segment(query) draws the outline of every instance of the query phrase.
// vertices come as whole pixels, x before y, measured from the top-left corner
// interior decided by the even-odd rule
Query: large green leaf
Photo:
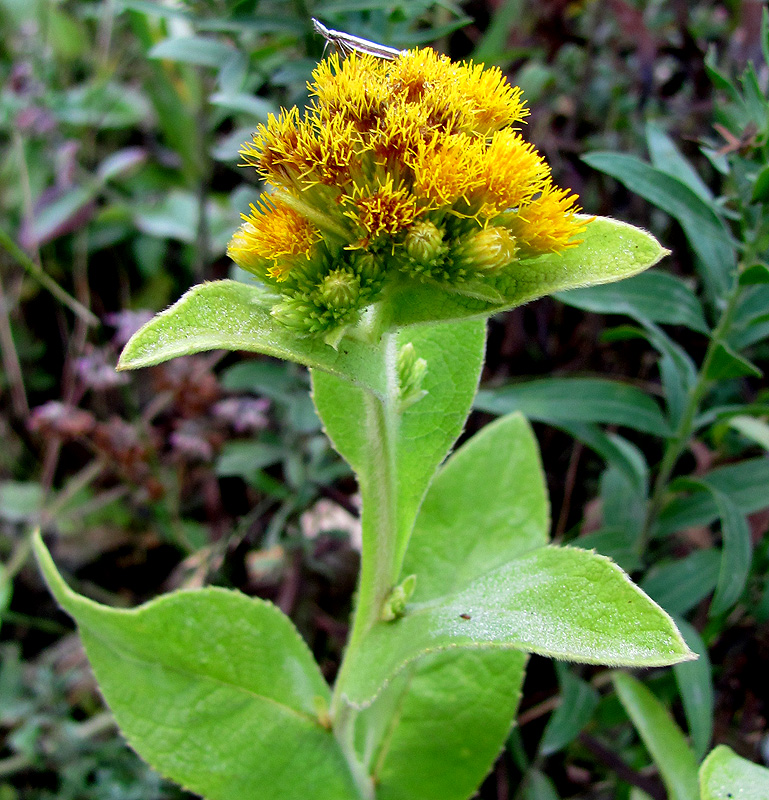
[[[626,574],[606,558],[577,548],[542,547],[527,553],[477,579],[459,591],[439,599],[411,605],[401,619],[374,625],[350,665],[344,693],[352,704],[367,704],[404,665],[428,653],[450,648],[511,648],[579,662],[641,666],[668,665],[693,657],[670,618],[629,580]]]
[[[343,800],[359,796],[334,736],[319,721],[318,708],[329,700],[329,691],[309,651],[289,620],[273,605],[232,591],[215,588],[169,594],[133,610],[110,609],[76,594],[63,582],[38,534],[34,547],[47,582],[62,607],[75,618],[87,653],[103,693],[130,745],[161,773],[210,800],[265,800],[269,798]]]
[[[242,350],[262,353],[322,369],[378,391],[384,390],[384,377],[379,370],[380,363],[376,356],[375,348],[356,340],[346,339],[335,349],[317,338],[301,338],[270,316],[270,306],[264,290],[235,281],[223,280],[198,285],[187,292],[180,300],[146,324],[128,342],[120,358],[118,369],[131,369],[158,364],[175,357],[216,349]]]
[[[412,663],[397,676],[362,714],[360,720],[380,798],[394,800],[466,800],[489,770],[508,733],[518,701],[526,657],[524,653],[510,650],[456,650],[434,653]],[[491,568],[546,542],[549,520],[546,490],[536,441],[526,420],[517,413],[488,425],[455,452],[434,479],[426,495],[409,544],[401,576],[418,575],[414,601],[438,598],[462,587]]]
[[[527,656],[523,652],[450,650],[431,654],[407,666],[360,715],[359,723],[368,747],[367,759],[377,787],[377,800],[467,800],[490,770],[508,734],[519,701]]]
[[[680,223],[692,248],[699,257],[703,265],[704,275],[712,294],[719,297],[729,288],[732,273],[736,268],[736,258],[729,231],[725,223],[716,213],[711,205],[704,201],[685,182],[647,164],[634,156],[611,152],[594,152],[582,157],[587,164],[619,180],[628,188],[671,215]]]
[[[701,766],[699,775],[701,795],[701,800],[767,800],[769,796],[769,770],[738,756],[727,746],[719,745],[710,753]]]
[[[579,289],[574,289],[555,295],[562,302],[581,309],[604,314],[625,314],[636,319],[649,320],[657,323],[683,325],[702,333],[707,333],[708,329],[700,302],[684,281],[665,272],[650,271],[617,283]]]
[[[499,414],[521,411],[528,419],[556,424],[560,422],[598,422],[623,426],[664,437],[671,434],[668,425],[655,401],[634,386],[611,380],[592,378],[549,378],[504,386],[497,389],[480,390],[474,404],[476,408],[490,413]]]
[[[530,427],[522,415],[512,414],[487,425],[456,452],[436,476],[423,502],[406,555],[402,576],[417,575],[417,584],[412,600],[417,603],[436,599],[459,590],[489,571],[532,549],[547,544],[549,525],[549,503],[537,444]]]
[[[366,493],[379,491],[385,459],[381,447],[392,446],[393,454],[398,551],[397,562],[401,562],[417,511],[434,472],[460,434],[470,409],[482,366],[485,340],[485,323],[481,320],[468,320],[450,324],[444,323],[401,331],[384,346],[384,357],[376,361],[388,382],[383,400],[323,372],[313,370],[313,397],[327,433],[335,446],[357,473],[364,496],[363,512],[366,519]],[[405,408],[399,408],[396,365],[398,352],[408,344],[412,345],[417,357],[426,360],[427,368],[421,387],[426,393],[421,399]],[[389,445],[370,440],[377,427],[376,420],[381,414],[388,422],[386,434],[395,438]]]
[[[617,672],[613,677],[615,687],[622,703],[654,761],[667,788],[669,800],[699,800],[697,762],[682,733],[665,708],[647,687],[629,675]]]
[[[499,300],[488,300],[448,292],[444,286],[416,282],[412,285],[405,285],[393,299],[392,322],[398,326],[431,321],[490,315],[522,304],[551,293],[573,288],[608,283],[632,276],[656,264],[667,252],[654,237],[639,228],[608,218],[595,218],[580,235],[581,243],[557,254],[550,254],[519,262],[511,276],[505,276],[504,284],[496,287],[500,295]]]

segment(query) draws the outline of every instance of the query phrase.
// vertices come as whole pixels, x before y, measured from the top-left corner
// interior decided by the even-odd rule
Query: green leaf
[[[674,142],[663,129],[653,122],[649,121],[646,125],[646,140],[653,166],[658,169],[685,184],[706,203],[712,203],[714,198],[711,190],[680,151]]]
[[[634,458],[629,457],[628,449],[623,444],[627,441],[616,434],[607,434],[598,425],[564,421],[553,424],[590,448],[608,463],[622,472],[630,483],[640,491],[645,486],[648,476],[648,467],[644,460],[640,463]],[[603,552],[600,548],[596,548],[599,552]]]
[[[664,324],[683,325],[698,332],[707,333],[708,329],[700,302],[690,288],[680,279],[666,273],[653,271],[638,275],[618,283],[581,289],[574,289],[555,295],[558,300],[572,306],[597,313],[614,314],[624,314],[643,321],[650,321]]]
[[[606,556],[618,564],[624,571],[631,573],[642,567],[642,562],[638,550],[638,536],[636,532],[606,527],[577,537],[568,543],[573,546],[588,550],[593,550]]]
[[[520,800],[559,800],[559,796],[554,784],[550,778],[539,770],[534,769],[530,769],[522,782],[520,796]]]
[[[693,749],[696,757],[700,760],[704,757],[709,747],[712,736],[714,707],[713,680],[707,648],[698,631],[684,619],[676,619],[677,624],[688,645],[699,656],[696,660],[674,665],[673,669],[685,712]]]
[[[476,389],[484,354],[485,324],[480,320],[469,320],[456,323],[427,326],[401,331],[385,356],[385,364],[378,360],[382,376],[395,381],[397,352],[411,342],[417,357],[425,359],[428,367],[421,386],[427,392],[420,400],[404,409],[398,410],[397,387],[391,385],[385,392],[385,414],[398,414],[394,462],[396,489],[396,511],[398,535],[398,563],[401,563],[419,506],[435,471],[460,433],[469,412]],[[366,516],[366,492],[379,490],[377,484],[382,465],[382,453],[371,448],[368,433],[377,414],[379,401],[370,397],[366,393],[321,372],[313,371],[313,398],[326,430],[335,447],[356,472],[364,492],[363,510]]]
[[[480,390],[474,404],[477,409],[495,414],[501,414],[519,411],[532,420],[557,424],[561,422],[597,422],[622,426],[664,437],[670,435],[670,430],[657,404],[646,394],[636,387],[613,380],[588,378],[549,378],[504,386],[498,389]]]
[[[716,588],[721,561],[720,555],[716,549],[698,550],[674,562],[653,566],[640,582],[640,587],[671,615],[683,615],[696,606]]]
[[[753,187],[751,201],[755,203],[767,203],[769,200],[769,167],[764,167],[756,177]]]
[[[480,577],[458,592],[430,602],[410,604],[405,615],[395,622],[376,624],[356,652],[345,687],[348,700],[355,705],[366,705],[402,667],[426,654],[450,648],[511,648],[579,662],[641,666],[668,665],[693,657],[669,617],[645,595],[610,560],[577,548],[543,547],[530,552]]]
[[[660,701],[639,681],[627,674],[617,673],[613,676],[614,685],[620,700],[659,770],[668,793],[669,800],[699,800],[697,762],[682,733]]]
[[[763,377],[763,371],[724,343],[719,343],[713,352],[713,356],[705,375],[708,380],[724,380],[738,378],[746,376],[757,377]]]
[[[727,745],[719,745],[710,753],[701,766],[699,774],[701,796],[702,800],[766,800],[769,796],[769,770],[738,756]]]
[[[366,741],[361,745],[377,785],[377,800],[467,800],[490,770],[508,734],[519,701],[527,656],[523,653],[512,651],[475,651],[454,650],[431,654],[408,666],[386,687],[373,704],[362,712],[360,718]]]
[[[730,418],[727,422],[728,426],[739,432],[743,436],[769,451],[769,424],[762,420],[746,415],[738,415]]]
[[[271,317],[264,291],[256,287],[229,280],[201,284],[191,289],[171,307],[157,315],[131,338],[120,357],[117,369],[131,369],[158,364],[175,357],[214,349],[241,350],[263,353],[321,369],[367,386],[376,391],[382,391],[384,378],[378,370],[379,364],[374,348],[359,341],[344,339],[336,350],[318,339],[301,338]]]
[[[711,486],[727,494],[742,513],[747,514],[766,508],[769,504],[769,458],[760,457],[745,460],[735,464],[717,468],[701,477]],[[709,524],[719,517],[719,510],[712,496],[699,493],[688,497],[677,497],[666,506],[661,513],[655,531],[656,535],[663,536],[685,528]]]
[[[39,483],[33,482],[3,481],[0,485],[0,519],[13,523],[28,522],[39,515],[43,506],[44,496],[43,488]]]
[[[763,264],[756,264],[746,269],[740,273],[739,281],[742,286],[769,284],[769,266]]]
[[[680,223],[692,248],[702,261],[705,278],[712,293],[720,297],[729,287],[731,274],[736,269],[736,258],[729,231],[726,225],[709,204],[703,201],[688,185],[658,169],[650,166],[634,156],[610,152],[594,152],[582,157],[587,164],[617,179],[630,189],[672,216]]]
[[[215,471],[218,476],[235,476],[247,479],[253,476],[255,472],[280,461],[286,456],[286,451],[282,447],[258,441],[238,441],[228,441],[224,446],[215,465]]]
[[[634,275],[654,265],[668,253],[654,237],[642,230],[621,222],[606,218],[595,218],[581,235],[582,243],[556,254],[550,254],[519,262],[515,268],[514,277],[505,277],[505,285],[497,287],[503,298],[498,303],[448,292],[444,286],[416,282],[402,287],[393,299],[392,323],[397,326],[440,320],[486,316],[517,306],[548,294],[568,289],[610,283]]]
[[[13,583],[4,565],[0,562],[0,627],[2,627],[3,618],[10,605],[13,591]]]
[[[722,540],[722,557],[716,589],[710,610],[710,615],[716,615],[726,612],[735,604],[742,594],[749,574],[752,557],[752,542],[750,529],[746,518],[729,495],[713,485],[706,478],[700,479],[680,478],[675,481],[675,486],[709,492],[715,502],[721,522]]]
[[[318,720],[318,705],[329,701],[329,691],[308,649],[288,619],[272,604],[227,590],[214,588],[171,593],[131,611],[107,608],[76,594],[63,582],[38,534],[33,545],[46,581],[60,604],[76,621],[102,692],[130,745],[159,772],[209,800],[261,800],[266,794],[292,800],[353,798],[358,796],[336,739]]]
[[[562,749],[572,742],[589,722],[599,702],[598,692],[588,683],[575,675],[566,665],[557,662],[556,667],[559,677],[561,702],[548,721],[539,746],[539,753],[546,757]]]
[[[402,576],[417,574],[417,586],[411,602],[417,603],[436,599],[459,590],[484,574],[531,550],[548,543],[549,505],[537,442],[523,415],[513,414],[486,426],[453,454],[434,479],[424,499],[406,555]]]
[[[152,47],[146,55],[151,59],[165,59],[177,62],[220,69],[230,57],[237,56],[238,50],[216,39],[194,36],[184,37],[180,36],[162,40]]]

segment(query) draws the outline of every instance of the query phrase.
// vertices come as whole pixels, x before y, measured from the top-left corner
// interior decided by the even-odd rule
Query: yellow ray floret
[[[428,205],[437,207],[451,205],[460,198],[467,198],[468,194],[479,188],[483,182],[484,144],[482,140],[472,138],[463,133],[450,136],[436,137],[428,144],[423,143],[410,165],[414,173],[414,189],[421,202],[428,201]]]
[[[351,162],[359,145],[359,137],[352,123],[338,116],[322,124],[317,118],[309,116],[302,120],[298,119],[298,112],[296,107],[289,112],[282,112],[278,118],[270,115],[267,125],[260,125],[251,142],[245,144],[241,151],[246,165],[256,166],[260,175],[270,184],[300,190],[317,183],[336,185],[349,180]]]
[[[574,237],[579,235],[591,220],[579,217],[580,208],[576,205],[578,198],[567,189],[560,189],[549,182],[538,197],[520,209],[519,213],[513,217],[508,226],[515,237],[521,250],[530,253],[556,252],[579,243]]]
[[[483,64],[461,66],[458,88],[467,103],[466,115],[470,117],[472,130],[481,135],[489,135],[498,130],[520,123],[529,113],[522,99],[522,93],[520,88],[509,83],[498,67],[485,68]]]
[[[386,62],[372,56],[353,54],[342,60],[335,54],[319,64],[313,74],[313,83],[308,85],[311,94],[317,98],[316,106],[327,120],[340,115],[346,120],[354,122],[359,130],[365,131],[373,128],[385,107],[388,96],[388,88],[385,81]]]
[[[352,247],[365,247],[382,234],[393,235],[412,224],[419,213],[415,196],[404,186],[395,187],[392,175],[383,184],[379,184],[374,191],[361,187],[356,188],[353,195],[354,209],[345,212],[347,216],[354,220],[362,230],[364,234],[358,242],[352,243]]]
[[[230,242],[228,254],[236,263],[246,269],[258,272],[263,271],[268,275],[279,280],[284,280],[289,269],[291,257],[302,256],[308,257],[321,236],[318,229],[279,198],[268,198],[262,194],[257,206],[251,205],[251,214],[243,215],[244,223]]]
[[[533,146],[525,141],[520,135],[510,129],[504,129],[494,134],[485,154],[483,170],[484,188],[480,198],[484,206],[484,213],[489,216],[520,206],[530,200],[535,194],[543,189],[549,176],[549,167]]]
[[[435,95],[435,89],[449,90],[457,85],[459,70],[446,56],[437,54],[430,48],[409,51],[390,63],[388,82],[391,94],[401,97],[408,103],[417,102],[427,94]]]

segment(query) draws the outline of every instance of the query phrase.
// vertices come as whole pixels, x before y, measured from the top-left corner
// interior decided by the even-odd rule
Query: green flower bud
[[[487,226],[465,236],[454,247],[452,255],[455,265],[471,274],[475,272],[492,273],[500,270],[515,260],[518,250],[515,239],[506,228],[495,226]]]
[[[349,269],[340,268],[332,271],[321,280],[318,290],[319,301],[333,310],[346,310],[357,307],[360,296],[360,278]]]
[[[416,222],[411,226],[404,240],[404,246],[408,257],[418,264],[427,265],[433,265],[445,255],[446,248],[443,242],[443,231],[434,224],[428,220]]]
[[[416,587],[417,579],[417,575],[409,575],[402,583],[393,588],[383,605],[380,617],[384,622],[392,622],[404,616],[407,604],[413,594]]]
[[[401,411],[421,399],[427,392],[421,388],[427,369],[427,361],[423,358],[418,358],[413,344],[409,342],[400,349],[397,360],[397,370],[399,385],[399,398]]]
[[[301,297],[286,297],[279,303],[272,308],[271,315],[282,324],[300,334],[305,335],[317,333],[325,329],[322,319],[322,313],[317,306]]]

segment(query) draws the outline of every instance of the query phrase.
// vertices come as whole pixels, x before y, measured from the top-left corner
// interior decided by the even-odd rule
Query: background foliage
[[[760,2],[650,2],[622,0],[323,4],[213,0],[171,6],[143,0],[0,1],[0,410],[0,798],[178,798],[185,795],[150,773],[122,744],[99,698],[67,619],[56,611],[29,559],[29,530],[39,522],[78,589],[112,605],[128,606],[176,587],[231,586],[274,601],[293,618],[330,680],[338,666],[357,567],[356,486],[320,432],[303,370],[288,364],[212,352],[128,375],[113,372],[118,351],[139,324],[198,280],[239,276],[224,256],[226,241],[260,188],[249,171],[236,168],[238,147],[271,110],[306,102],[306,81],[323,48],[308,22],[314,14],[330,26],[400,47],[431,43],[454,56],[498,63],[523,87],[532,110],[526,132],[553,164],[556,181],[579,192],[585,209],[649,227],[674,253],[654,271],[619,284],[565,293],[493,319],[484,385],[471,428],[518,408],[535,422],[552,495],[556,539],[612,555],[681,625],[700,661],[613,680],[608,670],[531,660],[518,726],[480,793],[485,798],[691,796],[693,763],[720,742],[756,763],[769,760],[765,674],[769,656],[769,458],[769,396],[761,379],[769,335],[767,35]],[[661,720],[662,741],[648,739],[648,719]]]

